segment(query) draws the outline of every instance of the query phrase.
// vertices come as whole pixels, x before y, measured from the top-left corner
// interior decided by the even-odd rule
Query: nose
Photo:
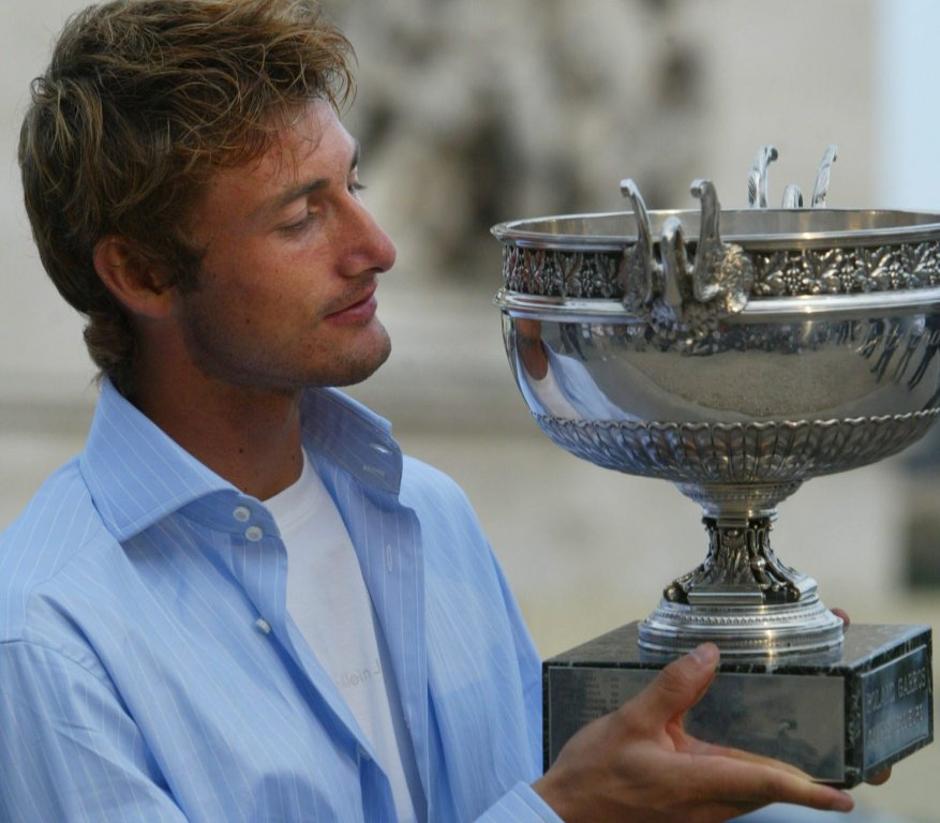
[[[350,244],[343,271],[347,276],[354,277],[369,273],[377,273],[387,271],[394,265],[397,253],[395,246],[389,236],[384,232],[370,212],[360,200],[353,200],[350,205],[350,220],[347,228]]]

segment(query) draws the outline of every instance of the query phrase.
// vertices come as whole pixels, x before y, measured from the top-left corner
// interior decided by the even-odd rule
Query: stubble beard
[[[314,341],[310,351],[291,350],[289,346],[273,352],[261,345],[252,347],[250,334],[241,334],[229,324],[218,324],[216,313],[200,306],[197,298],[188,302],[183,314],[183,328],[186,348],[193,363],[206,377],[235,386],[287,394],[295,394],[308,388],[352,386],[370,377],[391,355],[391,340],[383,324],[375,316],[370,322],[369,338],[357,346],[351,345],[342,350],[331,350],[325,343]]]

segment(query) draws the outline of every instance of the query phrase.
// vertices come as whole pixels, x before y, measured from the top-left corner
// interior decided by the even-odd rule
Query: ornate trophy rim
[[[940,213],[894,209],[838,209],[814,207],[802,209],[721,209],[722,239],[738,244],[749,251],[871,245],[940,239]],[[638,242],[637,217],[633,210],[605,212],[558,214],[502,222],[493,226],[490,231],[498,240],[525,248],[617,252]],[[689,232],[698,229],[700,211],[693,209],[651,210],[647,212],[652,231],[658,235],[669,218],[677,218]],[[615,232],[590,230],[603,228],[608,223],[619,229]],[[581,231],[565,230],[568,224],[580,225]]]
[[[788,297],[753,299],[736,315],[725,318],[726,322],[749,322],[755,320],[780,320],[797,318],[802,315],[862,316],[877,312],[891,312],[920,311],[940,305],[940,285],[916,289],[912,288],[892,291],[845,294],[812,294]],[[630,311],[621,300],[606,298],[574,298],[518,292],[504,287],[499,290],[494,298],[494,305],[508,312],[540,319],[562,319],[569,317],[581,322],[597,321],[606,323],[627,322],[648,322],[642,312]]]

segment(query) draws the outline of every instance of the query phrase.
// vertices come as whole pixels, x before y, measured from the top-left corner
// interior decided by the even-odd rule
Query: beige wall
[[[3,285],[0,296],[0,414],[9,398],[70,400],[80,394],[91,373],[80,343],[80,322],[58,296],[39,265],[21,203],[21,192],[15,156],[19,126],[28,96],[28,82],[43,69],[48,60],[51,40],[67,16],[82,5],[72,0],[13,0],[5,4],[0,20],[0,163],[0,275]]]

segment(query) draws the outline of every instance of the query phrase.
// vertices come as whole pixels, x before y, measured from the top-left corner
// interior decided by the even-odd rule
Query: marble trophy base
[[[701,739],[747,750],[791,763],[821,781],[848,789],[933,741],[933,719],[930,628],[922,626],[854,625],[847,627],[842,650],[823,656],[778,657],[772,660],[723,660],[713,686],[686,717],[686,729]],[[543,662],[544,734],[544,765],[547,770],[566,741],[584,724],[612,710],[641,690],[670,659],[643,651],[638,646],[638,625],[635,621]]]

